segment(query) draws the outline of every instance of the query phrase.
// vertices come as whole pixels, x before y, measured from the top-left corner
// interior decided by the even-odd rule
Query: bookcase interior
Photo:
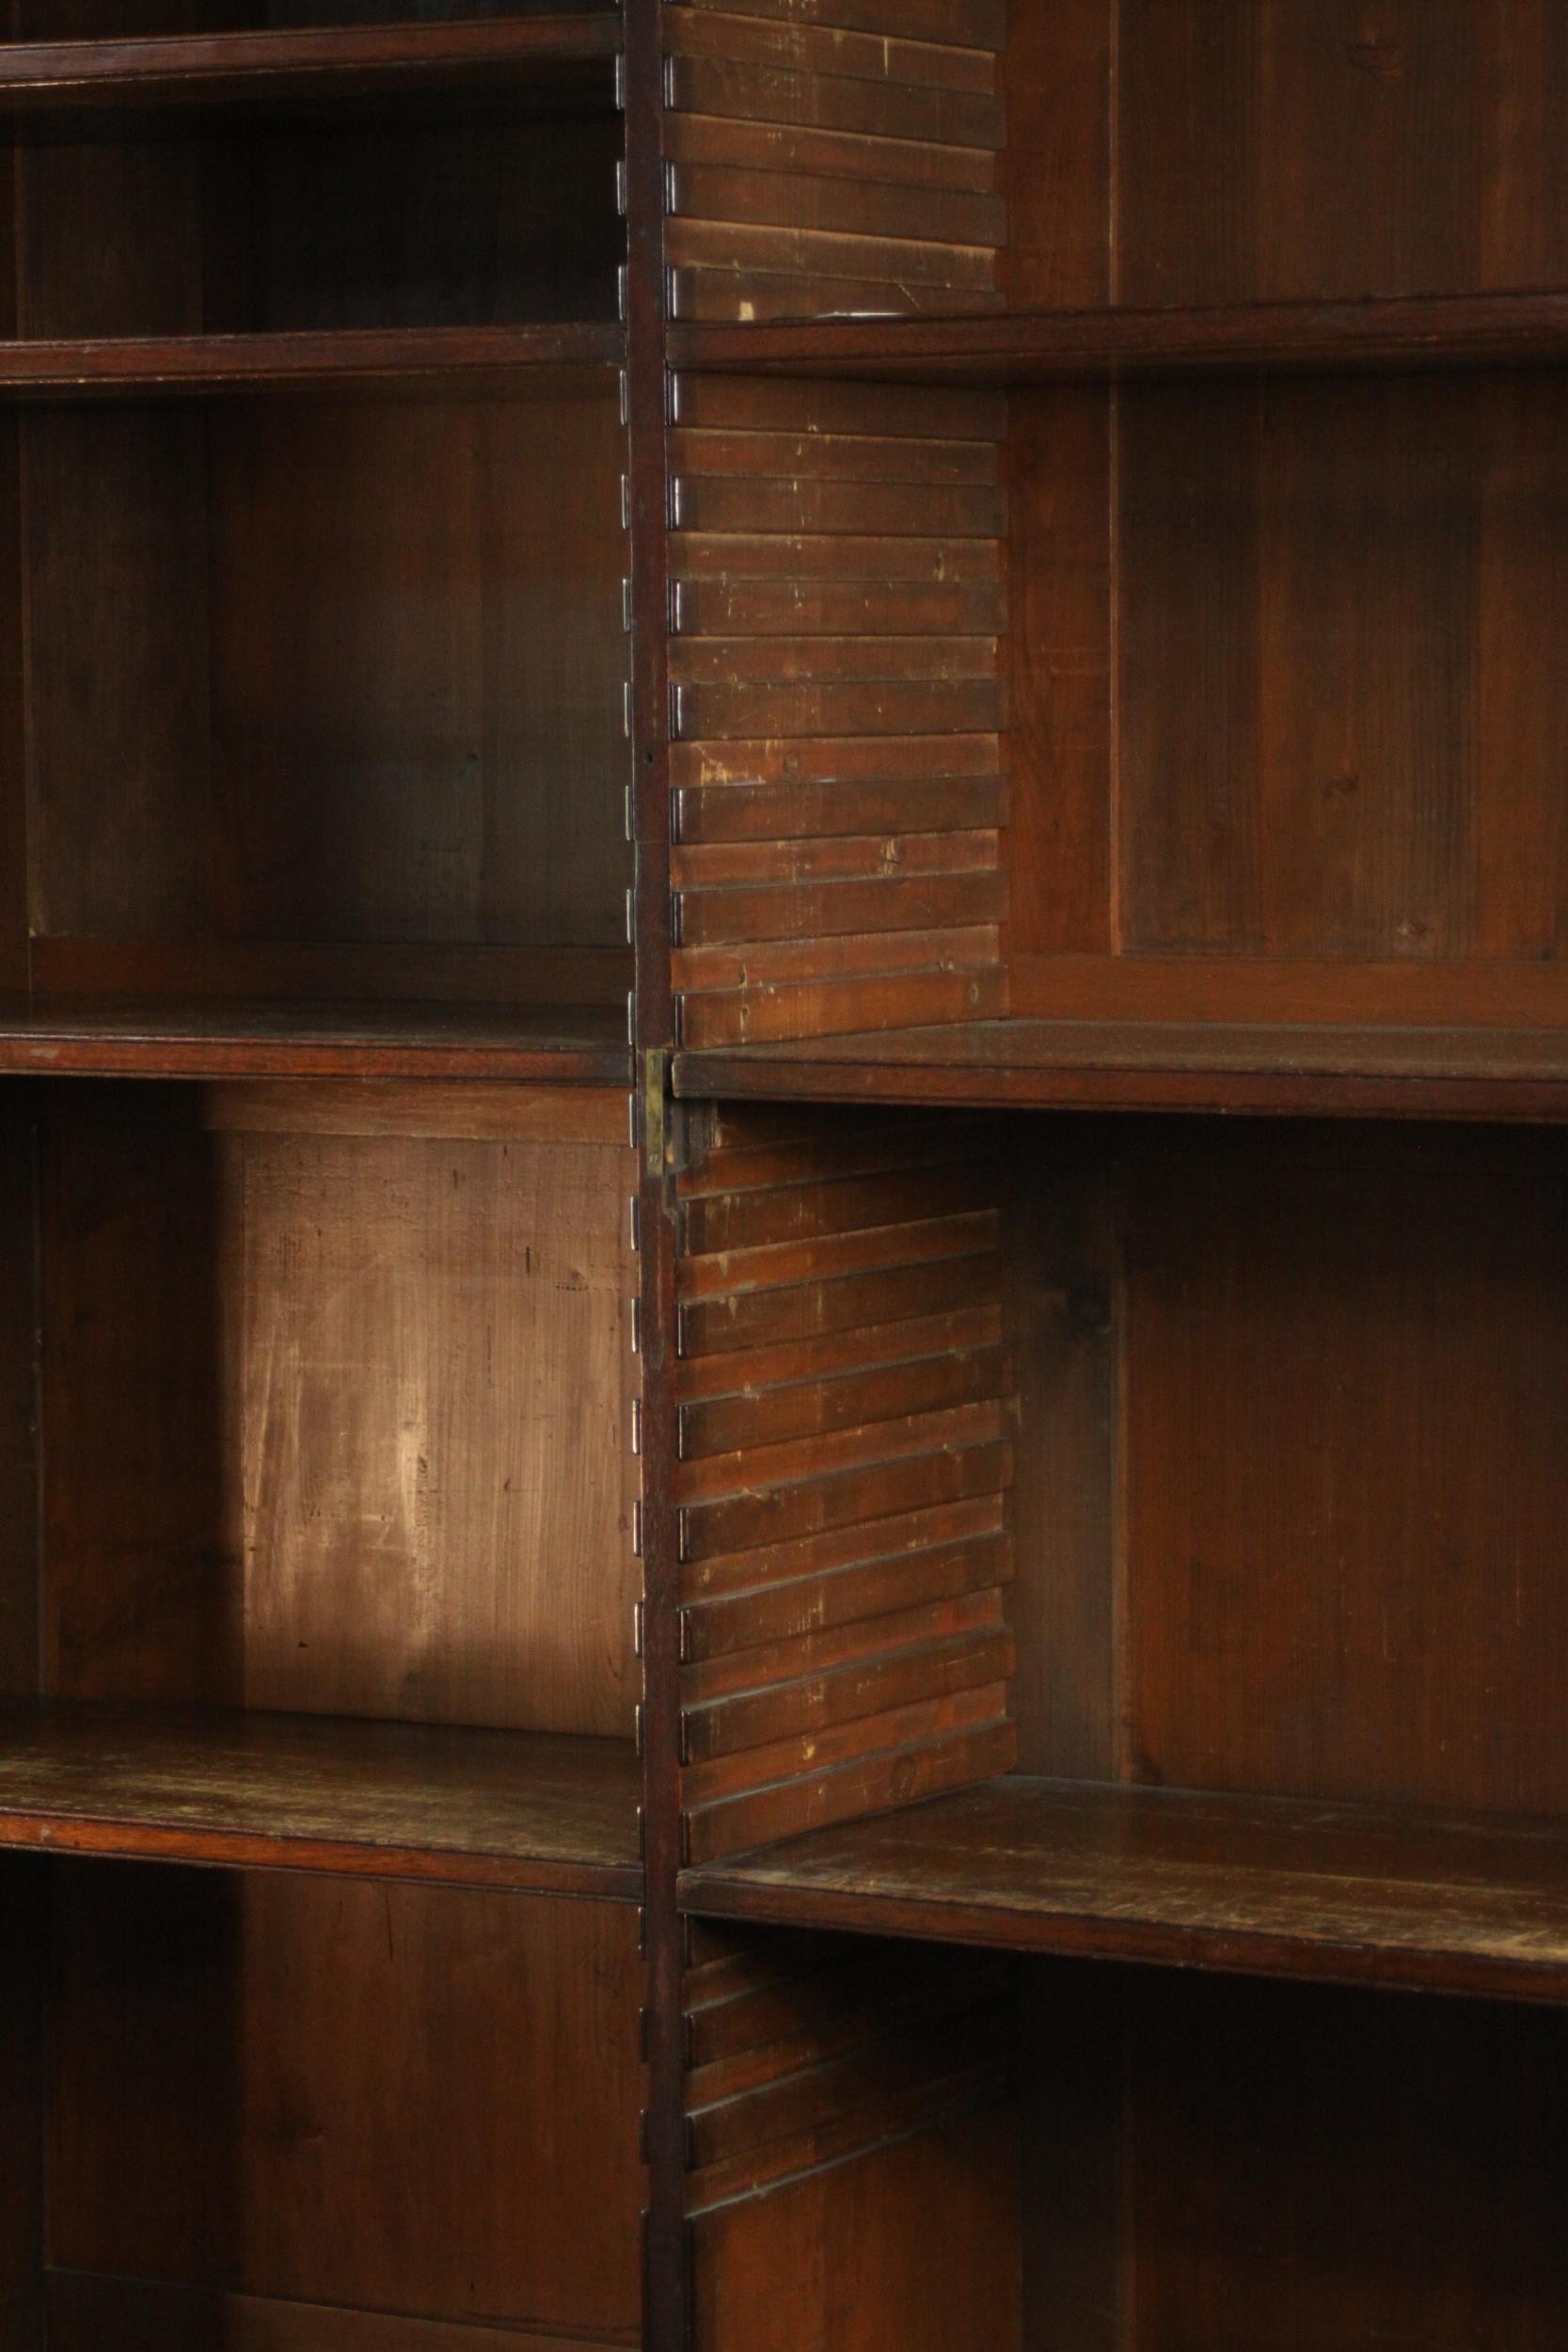
[[[224,2343],[411,2345],[449,2329],[537,2352],[546,2343],[632,2347],[638,2343],[637,1922],[632,1905],[310,1877],[6,1857],[7,2100],[1,2161],[8,2185],[0,2296],[13,2342],[59,2344],[191,2346]],[[553,2119],[568,2105],[583,2127],[562,2135]]]
[[[1567,1629],[1559,1563],[1568,1528],[1568,1473],[1560,1437],[1568,1297],[1561,1214],[1568,1166],[1560,1131],[1362,1124],[1008,1121],[1021,1420],[1016,1491],[1015,1710],[1025,1770],[1149,1784],[1497,1815],[1568,1816],[1568,1748],[1553,1690]]]
[[[8,622],[25,690],[8,701],[10,837],[25,852],[26,899],[13,875],[5,961],[15,998],[159,1001],[574,1003],[621,1008],[626,981],[624,793],[621,437],[610,371],[550,372],[502,395],[134,401],[27,408],[2,473],[16,589]]]
[[[46,1698],[245,1708],[630,1740],[633,1719],[632,1610],[628,1184],[625,1096],[436,1088],[61,1085],[13,1089],[7,1106],[7,1210],[14,1233],[5,1344],[10,1394],[7,1648],[12,1689],[25,1691],[34,1617]],[[35,1147],[41,1216],[37,1300],[25,1275]],[[30,1459],[36,1314],[39,1443]],[[38,1482],[36,1584],[34,1518],[22,1495]]]
[[[463,326],[613,319],[624,238],[614,201],[621,131],[606,66],[579,105],[542,104],[535,75],[492,72],[472,85],[334,101],[316,96],[190,105],[161,114],[129,105],[67,119],[62,133],[47,117],[27,120],[4,153],[15,252],[7,334],[32,340]]]
[[[875,2352],[1296,2352],[1301,2345],[1408,2340],[1449,2352],[1494,2332],[1539,2352],[1557,2341],[1568,2275],[1559,2222],[1568,2161],[1560,2121],[1568,2041],[1562,2011],[1046,1960],[1016,1963],[1001,2007],[1006,2055],[990,2084],[940,2117],[887,2135],[815,2172],[807,2169],[697,2217],[698,2343],[705,2352],[780,2352],[799,2344]],[[899,1948],[871,1945],[891,1979]]]
[[[7,1949],[6,2252],[19,2344],[43,2296],[51,2343],[286,2341],[356,2345],[379,2311],[392,2344],[419,2318],[608,2345],[637,2343],[638,2080],[631,1415],[629,1154],[624,1094],[487,1086],[175,1086],[11,1081],[4,1106],[6,1527],[0,1652],[8,1701],[5,1843],[87,1845],[93,1860],[5,1856]],[[280,1869],[198,1869],[99,1857],[134,1853],[215,1860],[292,1791],[319,1816]],[[37,1725],[79,1740],[44,1805],[17,1780]],[[499,1834],[488,1860],[461,1824],[476,1756]],[[538,1856],[616,1899],[539,1893]],[[437,1834],[415,1816],[446,1781],[461,1818]],[[575,1861],[576,1769],[597,1828]],[[113,1745],[107,1772],[80,1743],[101,1721]],[[510,1735],[477,1749],[450,1726]]]

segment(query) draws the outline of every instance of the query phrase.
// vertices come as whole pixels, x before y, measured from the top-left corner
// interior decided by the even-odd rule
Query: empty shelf
[[[138,338],[100,338],[0,342],[0,391],[32,398],[362,389],[409,385],[448,391],[559,392],[593,389],[596,377],[612,378],[625,351],[622,331],[614,323],[571,323],[499,326],[404,327]]]
[[[690,370],[978,385],[1088,381],[1160,375],[1322,372],[1558,364],[1568,355],[1568,294],[1544,292],[1242,305],[1222,308],[1117,309],[926,318],[867,317],[745,325],[688,325],[672,333],[672,364]]]
[[[1400,1811],[1066,1783],[1016,1776],[683,1873],[682,1906],[690,1913],[1031,1951],[1547,2000],[1568,2001],[1568,1829],[1442,1819]]]
[[[281,1715],[40,1703],[0,1707],[0,1847],[237,1867],[283,1868],[640,1900],[639,1768],[630,1742]]]
[[[517,85],[538,103],[600,89],[612,98],[609,63],[622,47],[620,16],[608,11],[444,24],[398,24],[227,31],[206,35],[0,43],[0,115],[15,118],[115,108],[205,104],[309,94],[353,94],[476,86],[492,100]]]
[[[1017,1019],[849,1035],[680,1054],[674,1065],[675,1090],[689,1098],[862,1101],[1117,1109],[1301,1111],[1308,1113],[1549,1120],[1568,1116],[1568,1031],[1545,1029],[1331,1026],[1313,1025]]]
[[[384,1078],[497,1078],[630,1088],[631,1065],[624,1009],[600,1007],[377,1006],[371,1009],[285,1004],[260,1006],[204,1003],[197,1006],[24,1009],[0,1006],[0,1073],[183,1077],[300,1076]]]

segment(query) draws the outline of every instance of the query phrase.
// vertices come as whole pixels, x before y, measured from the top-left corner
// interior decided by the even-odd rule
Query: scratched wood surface
[[[1000,1009],[1001,827],[1006,808],[1001,641],[1006,616],[1000,404],[985,395],[889,396],[848,384],[811,388],[686,376],[677,379],[670,660],[673,700],[675,977],[683,1042],[694,1048],[990,1013]]]
[[[640,1788],[630,1742],[248,1713],[10,1702],[0,1708],[0,1847],[298,1869],[634,1899],[641,1893],[637,1821]]]
[[[1010,1370],[997,1290],[1000,1179],[989,1133],[897,1120],[859,1131],[808,1112],[707,1113],[680,1182],[679,1367],[685,1853],[699,1860],[1005,1770],[1014,1753],[1005,1694],[1014,1658],[1001,1595],[1012,1573],[1006,1500],[1013,1470]]]
[[[707,0],[675,0],[661,12],[667,58],[668,254],[672,314],[678,319],[752,321],[846,311],[911,312],[983,310],[997,304],[998,250],[1006,231],[997,159],[1004,123],[997,85],[1005,10],[992,0],[960,7],[955,0],[833,0],[826,7],[784,0],[747,0],[743,8],[712,7]]]
[[[261,1089],[121,1089],[51,1096],[46,1147],[44,1406],[50,1429],[43,1493],[50,1689],[62,1696],[198,1702],[629,1736],[633,1708],[630,1410],[628,1152],[624,1142],[585,1141],[568,1092],[562,1140],[539,1140],[540,1098],[522,1104],[515,1136],[466,1136],[464,1113],[404,1089],[401,1120],[382,1096],[372,1135],[355,1094],[299,1092],[292,1121]]]

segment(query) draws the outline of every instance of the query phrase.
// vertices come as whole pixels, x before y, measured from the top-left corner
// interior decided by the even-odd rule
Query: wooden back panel
[[[1006,242],[1006,208],[998,192],[997,151],[1003,141],[997,53],[1004,40],[1005,0],[745,0],[743,8],[710,0],[674,0],[664,11],[667,61],[670,308],[675,319],[748,320],[855,311],[924,313],[996,308],[999,249]]]
[[[822,1936],[793,1937],[696,1924],[687,1985],[689,2201],[694,2296],[693,2346],[709,2352],[1018,2352],[1017,2128],[1004,2099],[1007,2051],[1015,2026],[1007,1969],[966,1956]]]
[[[630,1159],[624,1096],[483,1089],[258,1087],[198,1090],[98,1088],[51,1100],[45,1157],[43,1524],[49,1688],[63,1696],[242,1702],[270,1708],[630,1736],[635,1692],[628,1306]]]
[[[821,1115],[717,1109],[701,1113],[681,1187],[680,1348],[682,1612],[686,1851],[696,1861],[989,1776],[1012,1760],[1005,1687],[1014,1661],[1001,1599],[1012,1569],[1005,1501],[1012,1474],[1010,1362],[1002,1340],[995,1140],[984,1128],[895,1119],[861,1127]]]
[[[265,2299],[566,2333],[635,2347],[639,2340],[636,2005],[641,1975],[632,1906],[275,1876],[90,1864],[63,1864],[55,1883],[50,2001],[49,2263],[55,2269]],[[309,2341],[346,2351],[357,2339],[328,2322]]]
[[[1183,1972],[1055,1965],[1033,1966],[1023,1989],[1019,2082],[1023,2122],[1022,2226],[1025,2352],[1302,2352],[1301,2346],[1414,2344],[1449,2352],[1490,2341],[1544,2352],[1560,2341],[1568,2261],[1560,2220],[1566,2176],[1560,2113],[1568,2029],[1561,2010],[1292,1986]]]
[[[1562,955],[1568,903],[1558,746],[1568,720],[1564,563],[1554,517],[1568,493],[1561,451],[1565,391],[1552,374],[1125,389],[1119,393],[1015,394],[1010,442],[1012,806],[1009,834],[1009,982],[1013,1009],[1073,1017],[1497,1022],[1557,1026],[1568,1007]]]
[[[1250,1792],[1560,1818],[1568,1808],[1568,1743],[1558,1696],[1568,1624],[1560,1562],[1568,1534],[1568,1461],[1561,1440],[1561,1367],[1568,1354],[1568,1271],[1562,1212],[1568,1160],[1560,1132],[1018,1120],[1008,1149],[1018,1191],[1007,1261],[1023,1411],[1014,1503],[1019,1571],[1010,1594],[1021,1661],[1013,1690],[1024,1763],[1037,1772]]]
[[[1015,307],[1193,304],[1515,290],[1560,285],[1568,267],[1568,170],[1556,129],[1568,79],[1568,25],[1551,0],[1387,0],[1367,15],[1349,14],[1333,0],[1011,0],[1006,62],[1010,301]]]
[[[391,945],[402,993],[514,993],[515,950],[580,950],[578,967],[603,961],[594,1000],[616,1002],[625,981],[622,684],[626,658],[618,591],[625,552],[615,497],[623,438],[606,377],[524,401],[177,405],[37,414],[24,426],[29,572],[32,888],[35,965],[47,985],[90,984],[103,941],[156,970],[166,950],[246,993],[264,994],[270,957],[286,990],[291,959],[339,950],[338,987],[314,975],[318,993],[352,997]]]
[[[1006,509],[1000,464],[1006,404],[993,396],[684,376],[676,381],[672,534],[675,933],[682,1041],[694,1047],[985,1015],[999,1010],[1000,826],[1006,815],[1000,638],[1006,620],[1002,558]]]

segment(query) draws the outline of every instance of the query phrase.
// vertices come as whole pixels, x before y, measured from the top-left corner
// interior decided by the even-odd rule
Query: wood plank
[[[532,1013],[525,1007],[279,1004],[168,1003],[153,1005],[0,1005],[0,1073],[198,1078],[300,1076],[384,1080],[475,1078],[626,1090],[632,1081],[624,1014],[600,1008],[551,1007]]]
[[[0,390],[78,399],[94,391],[256,390],[327,386],[350,389],[400,379],[430,379],[454,389],[485,385],[527,389],[531,375],[542,396],[555,396],[622,364],[624,338],[612,325],[538,325],[534,326],[369,328],[270,333],[39,341],[0,344]]]
[[[1518,367],[1560,358],[1568,346],[1568,295],[1500,293],[1229,305],[1212,308],[988,313],[974,317],[828,321],[820,323],[677,324],[671,332],[672,363],[682,369],[803,376],[847,374],[911,383],[990,384],[1090,381],[1116,375]]]
[[[50,1428],[41,1511],[53,1565],[46,1650],[54,1692],[81,1699],[196,1702],[629,1738],[634,1698],[631,1406],[637,1365],[628,1342],[630,1147],[619,1144],[234,1129],[213,1129],[195,1090],[131,1088],[52,1092],[46,1148],[43,1397]]]
[[[995,92],[855,77],[722,56],[674,55],[669,58],[669,102],[673,111],[810,127],[993,153],[1003,143],[1003,116]]]
[[[636,2345],[640,2316],[637,2010],[642,1974],[634,1905],[273,1872],[188,1870],[60,1858],[53,1865],[48,2261],[53,2266],[257,2298]]]
[[[523,75],[523,88],[542,99],[562,81],[578,95],[605,94],[606,80],[569,70],[617,56],[621,46],[619,16],[607,10],[451,24],[356,24],[55,41],[13,39],[0,45],[0,113],[18,119],[60,110],[222,103],[326,91],[338,96],[416,86],[420,94],[485,77]]]
[[[636,2340],[627,2336],[581,2337],[406,2317],[224,2293],[220,2288],[201,2289],[54,2268],[45,2280],[51,2344],[62,2352],[98,2352],[111,2343],[118,2352],[209,2352],[218,2343],[229,2352],[625,2352]]]
[[[638,1835],[639,1773],[629,1743],[264,1714],[71,1706],[58,1703],[0,1706],[0,1847],[299,1870],[641,1900]]]
[[[1558,1030],[1236,1025],[1223,1023],[1050,1022],[1016,1020],[826,1038],[677,1055],[673,1068],[676,1094],[701,1099],[778,1099],[1124,1108],[1291,1110],[1352,1116],[1560,1120],[1568,1117],[1568,1052]]]
[[[1011,1778],[683,1875],[680,1899],[694,1912],[1027,1950],[1568,2002],[1568,1838],[1561,1827],[1426,1817],[1403,1811]]]

